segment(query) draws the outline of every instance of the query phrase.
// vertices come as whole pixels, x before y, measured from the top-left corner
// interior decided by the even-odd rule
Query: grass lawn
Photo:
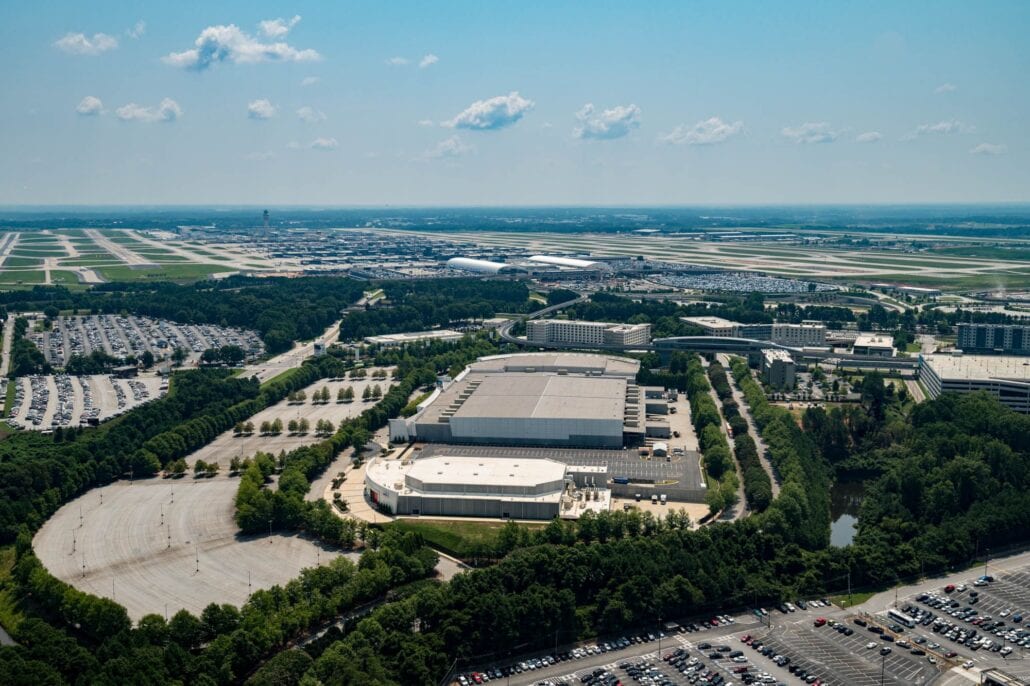
[[[127,266],[99,267],[95,270],[101,277],[109,281],[159,281],[163,280],[178,281],[188,281],[204,279],[215,273],[226,270],[215,265],[185,264],[168,264],[155,267],[133,269]]]
[[[71,285],[79,284],[79,281],[76,273],[71,271],[55,270],[51,270],[51,277],[53,284]]]
[[[16,389],[19,383],[18,379],[12,379],[7,382],[3,414],[4,417],[9,417],[15,399]]]
[[[921,344],[918,342],[911,342],[906,345],[906,352],[917,353],[921,352]]]
[[[36,257],[12,256],[8,256],[3,262],[3,267],[37,267],[43,265],[43,259]]]
[[[11,284],[40,284],[44,283],[44,274],[42,270],[29,270],[15,271],[4,268],[0,270],[0,283]]]
[[[495,549],[500,531],[507,523],[498,521],[434,520],[426,519],[400,519],[386,526],[401,530],[419,533],[430,546],[462,559],[472,557],[478,551],[490,551]],[[534,529],[540,528],[544,525],[528,524],[519,524]]]
[[[851,593],[851,602],[849,603],[847,594],[832,596],[829,598],[834,604],[844,608],[860,605],[868,600],[873,596],[876,595],[876,592],[867,592],[857,593]]]

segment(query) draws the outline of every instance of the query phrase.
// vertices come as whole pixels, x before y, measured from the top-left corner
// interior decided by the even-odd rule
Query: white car
[[[877,647],[877,643],[873,642],[870,642],[865,645],[866,649],[873,649]]]
[[[961,664],[961,666],[965,669],[970,669],[972,668],[974,664],[972,660],[968,660]]]

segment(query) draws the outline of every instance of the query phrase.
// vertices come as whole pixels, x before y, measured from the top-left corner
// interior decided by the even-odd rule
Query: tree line
[[[755,512],[760,512],[767,508],[772,501],[772,485],[771,478],[762,466],[754,439],[750,435],[748,423],[740,413],[739,408],[733,396],[728,377],[722,365],[713,361],[708,368],[709,379],[722,404],[721,410],[732,432],[734,444],[733,453],[739,465],[742,476],[745,496],[749,509]]]

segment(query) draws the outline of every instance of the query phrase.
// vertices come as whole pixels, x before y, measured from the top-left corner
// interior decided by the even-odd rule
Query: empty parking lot
[[[170,616],[183,607],[197,615],[211,602],[241,605],[252,591],[288,582],[304,568],[326,562],[340,554],[295,535],[238,537],[233,515],[233,501],[239,481],[220,476],[213,479],[150,480],[118,483],[94,490],[63,506],[37,533],[33,543],[36,554],[52,575],[86,592],[113,599],[125,606],[133,621],[150,612]]]

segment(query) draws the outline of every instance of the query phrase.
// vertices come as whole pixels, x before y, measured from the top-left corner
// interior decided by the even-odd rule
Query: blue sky
[[[447,2],[203,2],[159,3],[61,2],[6,3],[0,30],[5,68],[0,76],[0,204],[148,204],[363,205],[876,203],[1030,201],[1030,43],[1030,2]]]

